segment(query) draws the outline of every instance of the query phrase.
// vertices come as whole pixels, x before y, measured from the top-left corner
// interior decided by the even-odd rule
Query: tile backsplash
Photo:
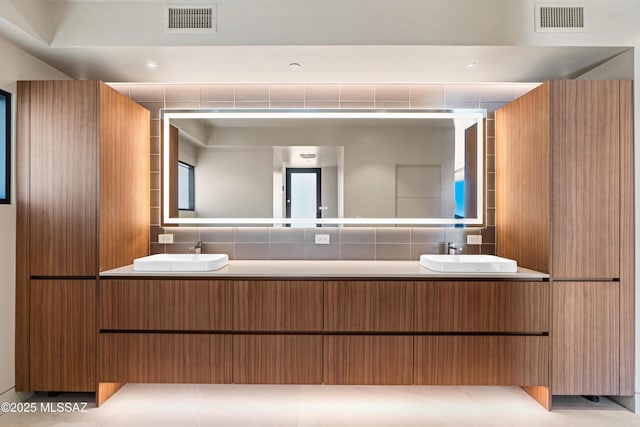
[[[467,253],[495,254],[495,141],[494,111],[519,96],[536,87],[539,83],[495,84],[305,84],[175,84],[109,83],[112,87],[150,110],[151,114],[150,155],[150,253],[187,253],[195,242],[202,241],[204,253],[228,253],[231,259],[331,259],[354,260],[417,260],[422,253],[445,253],[446,242],[455,242]],[[328,228],[234,227],[160,227],[160,110],[164,108],[222,108],[226,109],[257,108],[386,108],[484,108],[488,110],[486,132],[486,227],[452,228],[420,227],[344,227]],[[483,235],[483,245],[465,245],[468,234]],[[318,233],[330,235],[330,245],[316,245],[313,237]],[[163,233],[174,234],[174,244],[159,244],[157,235]]]

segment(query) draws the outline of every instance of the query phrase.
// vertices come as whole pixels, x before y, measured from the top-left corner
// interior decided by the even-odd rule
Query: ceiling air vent
[[[584,6],[578,5],[567,5],[535,4],[535,32],[586,32],[584,14],[585,16],[585,10]]]
[[[216,4],[202,4],[195,6],[187,6],[183,5],[177,6],[166,6],[165,13],[165,32],[191,33],[212,32],[217,32],[216,17]]]

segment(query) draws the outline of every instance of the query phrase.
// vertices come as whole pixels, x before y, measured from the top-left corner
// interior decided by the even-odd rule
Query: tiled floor
[[[596,404],[581,398],[566,398],[554,401],[555,411],[547,412],[519,388],[501,387],[310,386],[238,385],[150,385],[128,384],[98,410],[91,402],[86,412],[74,413],[51,412],[21,413],[6,413],[0,417],[0,426],[65,426],[116,426],[120,427],[139,426],[279,426],[403,426],[490,426],[494,427],[559,426],[601,427],[606,426],[640,426],[640,415],[633,414],[605,398]],[[84,402],[91,398],[91,394],[62,394],[53,399],[39,393],[31,401],[38,405],[48,402]]]

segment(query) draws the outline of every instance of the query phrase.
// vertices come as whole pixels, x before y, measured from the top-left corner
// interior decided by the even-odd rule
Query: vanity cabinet
[[[425,280],[339,279],[325,280],[228,278],[221,280],[202,278],[103,278],[99,285],[98,311],[99,329],[98,379],[100,383],[149,382],[183,382],[261,384],[363,384],[372,385],[449,384],[549,386],[549,283],[542,280]]]
[[[497,255],[518,260],[520,266],[550,273],[550,294],[553,316],[550,330],[552,366],[551,394],[633,395],[633,376],[634,339],[633,330],[634,273],[633,260],[633,129],[631,81],[603,81],[567,80],[547,82],[496,112],[496,200]]]
[[[18,81],[17,100],[16,173],[17,234],[16,291],[16,391],[96,391],[96,313],[97,279],[100,271],[128,264],[135,258],[148,254],[149,210],[149,111],[99,81]]]

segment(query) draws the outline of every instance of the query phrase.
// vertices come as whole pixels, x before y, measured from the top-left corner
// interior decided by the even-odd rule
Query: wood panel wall
[[[99,111],[100,117],[99,220],[99,272],[129,264],[132,260],[149,254],[149,143],[149,111],[103,83],[99,83],[100,97]]]

